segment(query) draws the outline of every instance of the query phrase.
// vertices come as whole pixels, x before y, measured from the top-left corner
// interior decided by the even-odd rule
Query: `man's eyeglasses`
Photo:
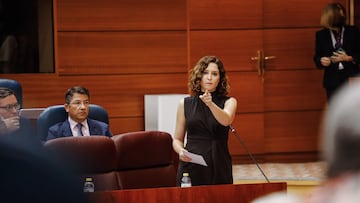
[[[82,101],[84,102],[80,101],[73,101],[75,102],[71,102],[70,105],[72,105],[76,107],[78,107],[82,105],[87,106],[89,106],[90,102],[88,101]]]
[[[20,108],[20,104],[16,103],[17,104],[12,104],[4,106],[0,106],[0,108],[5,109],[8,111],[10,111],[14,109],[19,110]]]

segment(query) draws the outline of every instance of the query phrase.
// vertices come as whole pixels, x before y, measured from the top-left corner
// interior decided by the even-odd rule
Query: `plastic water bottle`
[[[87,177],[85,180],[83,191],[86,192],[94,192],[94,186],[93,179],[91,177]]]
[[[190,187],[192,186],[191,179],[189,175],[189,173],[183,173],[183,176],[181,180],[181,187]]]

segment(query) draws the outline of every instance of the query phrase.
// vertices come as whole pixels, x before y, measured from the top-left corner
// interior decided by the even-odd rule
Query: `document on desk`
[[[207,166],[207,164],[204,159],[203,156],[196,154],[186,151],[184,151],[184,155],[185,155],[191,158],[191,161],[190,162],[198,164],[205,166]]]

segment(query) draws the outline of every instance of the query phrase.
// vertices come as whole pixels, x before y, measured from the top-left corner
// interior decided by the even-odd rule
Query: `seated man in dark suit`
[[[68,111],[68,119],[63,122],[58,123],[50,127],[48,133],[47,140],[63,137],[72,136],[79,136],[102,135],[110,137],[112,136],[112,134],[107,123],[88,118],[89,110],[90,99],[90,95],[89,91],[85,88],[80,86],[76,86],[69,89],[66,93],[65,97],[66,103],[63,105],[67,113]]]
[[[35,136],[34,133],[34,129],[32,126],[30,121],[24,118],[20,117],[19,118],[19,113],[20,105],[18,102],[14,92],[10,89],[2,87],[0,87],[0,133],[1,135],[8,134],[19,134],[31,136]]]

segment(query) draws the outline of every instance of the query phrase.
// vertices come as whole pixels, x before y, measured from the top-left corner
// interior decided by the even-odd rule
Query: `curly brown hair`
[[[219,96],[224,96],[228,94],[230,89],[227,76],[225,71],[224,66],[220,59],[215,56],[203,56],[197,63],[194,68],[189,71],[189,80],[188,84],[189,90],[192,95],[194,95],[201,92],[201,80],[204,72],[210,63],[214,63],[217,64],[219,70],[220,76],[220,80],[218,86],[216,87],[215,94]]]

